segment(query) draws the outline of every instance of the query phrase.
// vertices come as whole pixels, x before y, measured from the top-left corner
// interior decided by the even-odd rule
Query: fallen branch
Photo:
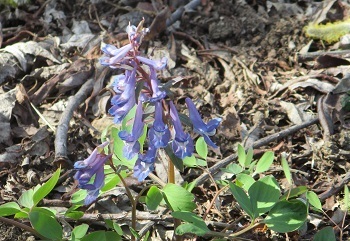
[[[341,182],[336,185],[329,187],[328,190],[327,190],[319,195],[318,196],[321,201],[323,201],[332,196],[333,195],[334,195],[341,191],[344,187],[344,186],[348,184],[350,180],[350,172],[347,172],[347,173],[341,181]]]
[[[309,121],[302,124],[293,126],[279,132],[266,137],[259,140],[253,143],[253,148],[258,148],[267,144],[273,141],[275,141],[290,135],[302,129],[314,124],[318,123],[319,119],[315,117],[315,119]],[[227,157],[209,168],[209,173],[213,174],[217,172],[222,168],[226,166],[238,157],[236,153]],[[197,185],[201,185],[209,178],[209,174],[208,173],[204,173],[194,180],[195,181]]]
[[[79,106],[87,97],[88,94],[91,93],[94,83],[94,79],[92,78],[85,82],[76,94],[70,99],[66,108],[61,117],[57,128],[55,140],[55,158],[54,163],[59,164],[67,164],[73,166],[67,155],[67,138],[69,126],[69,123],[72,117],[74,112]]]
[[[192,10],[198,6],[201,2],[201,0],[193,0],[184,6],[180,7],[168,18],[166,22],[166,26],[168,27],[175,23],[178,19],[180,19],[182,15],[185,11],[189,11]]]

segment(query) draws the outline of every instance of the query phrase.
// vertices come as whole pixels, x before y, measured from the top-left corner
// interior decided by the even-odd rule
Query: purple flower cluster
[[[106,44],[101,47],[104,54],[100,59],[100,63],[111,68],[117,68],[124,69],[125,73],[114,77],[113,89],[115,93],[111,100],[112,107],[109,109],[109,113],[114,117],[114,123],[119,124],[133,107],[137,106],[134,121],[131,132],[123,131],[119,132],[119,136],[124,142],[123,155],[128,159],[138,156],[134,169],[134,175],[142,182],[154,168],[158,150],[169,145],[172,147],[173,152],[178,158],[183,159],[192,155],[194,151],[194,144],[190,134],[184,131],[177,111],[173,102],[166,100],[167,94],[165,90],[163,90],[157,77],[157,71],[162,70],[167,66],[167,57],[160,60],[153,60],[141,56],[138,50],[144,36],[148,31],[148,29],[143,28],[141,23],[138,27],[130,26],[126,30],[129,37],[129,44],[120,48]],[[186,102],[189,112],[189,117],[192,123],[194,131],[203,136],[207,144],[214,148],[218,148],[209,137],[214,135],[217,127],[222,119],[218,118],[214,119],[205,124],[201,118],[194,104],[191,99],[186,98]],[[140,146],[139,139],[144,130],[143,107],[144,104],[154,107],[153,124],[148,125],[148,150],[144,153],[140,153]]]

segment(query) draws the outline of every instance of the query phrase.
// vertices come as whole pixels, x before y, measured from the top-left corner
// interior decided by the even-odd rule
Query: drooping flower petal
[[[98,197],[100,189],[101,189],[104,183],[104,164],[107,160],[111,158],[112,155],[107,155],[103,153],[103,148],[110,143],[109,142],[105,142],[95,148],[95,149],[88,158],[83,161],[79,161],[74,164],[74,167],[77,171],[74,177],[78,182],[78,186],[83,189],[87,190],[88,192],[87,198],[85,200],[85,206],[91,203]],[[95,175],[94,182],[91,184],[89,183],[91,179]]]
[[[125,57],[128,53],[128,52],[132,50],[132,45],[130,44],[128,44],[120,48],[119,49],[112,45],[106,44],[102,44],[101,50],[103,51],[105,55],[100,58],[100,64],[103,65],[108,66],[112,68],[116,68],[117,64],[120,64]]]
[[[141,136],[143,132],[144,126],[142,119],[143,112],[142,108],[142,104],[143,103],[139,102],[137,107],[133,125],[131,133],[126,132],[128,131],[122,131],[118,133],[119,137],[123,140],[125,144],[123,148],[123,152],[125,157],[128,159],[132,159],[138,153],[140,149],[140,145],[138,141],[138,140]]]
[[[205,124],[196,108],[194,104],[190,98],[186,98],[186,100],[185,100],[189,110],[189,117],[193,125],[194,131],[204,137],[204,139],[208,145],[214,148],[218,148],[218,146],[208,137],[215,134],[217,128],[221,121],[221,118],[216,118],[209,121],[208,124]]]
[[[153,125],[150,129],[148,133],[148,136],[149,142],[153,144],[156,148],[160,148],[165,147],[168,145],[170,138],[170,131],[167,125],[164,124],[163,120],[161,103],[158,100],[155,105],[155,119],[153,123]]]
[[[170,114],[173,124],[175,131],[175,137],[173,141],[172,142],[172,148],[176,156],[182,159],[193,154],[194,150],[194,146],[193,141],[190,135],[189,134],[184,132],[182,127],[181,122],[176,109],[173,103],[174,102],[170,102]]]
[[[140,182],[144,181],[144,180],[149,174],[151,172],[154,170],[154,163],[148,163],[144,162],[139,158],[136,162],[134,168],[134,177],[138,178],[139,183]]]
[[[132,70],[134,71],[126,71],[126,77],[125,84],[123,92],[112,97],[111,102],[112,106],[109,110],[108,112],[113,116],[114,116],[114,121],[116,124],[121,123],[121,122],[130,110],[135,106],[136,102],[135,92],[136,78],[136,69]]]
[[[160,60],[152,60],[148,58],[140,56],[135,57],[141,62],[158,71],[159,70],[161,70],[165,68],[167,64],[168,59],[165,57],[164,57]]]

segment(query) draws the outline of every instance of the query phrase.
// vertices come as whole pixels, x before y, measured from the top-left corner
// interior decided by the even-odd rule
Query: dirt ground
[[[322,201],[324,211],[340,225],[345,212],[340,211],[343,198],[343,188],[348,182],[350,143],[347,100],[350,87],[347,74],[349,69],[349,46],[345,40],[329,42],[307,37],[304,28],[309,22],[320,23],[340,21],[348,18],[350,6],[347,1],[275,0],[203,0],[193,9],[187,9],[170,24],[170,16],[187,4],[186,0],[123,1],[77,0],[74,4],[65,0],[33,1],[17,7],[0,5],[0,98],[3,104],[0,108],[0,204],[18,199],[22,192],[48,179],[59,164],[63,164],[65,173],[71,169],[71,161],[80,160],[87,156],[86,150],[94,148],[103,129],[111,123],[111,119],[107,114],[111,93],[104,88],[110,85],[110,77],[121,72],[117,70],[106,71],[95,65],[101,55],[100,47],[101,41],[119,46],[127,44],[125,28],[129,23],[136,25],[144,18],[151,31],[141,47],[145,55],[169,57],[169,67],[160,75],[163,83],[181,76],[181,80],[172,88],[179,111],[184,110],[185,96],[194,99],[205,120],[220,116],[223,120],[213,139],[221,149],[219,153],[211,152],[207,163],[211,166],[235,152],[239,142],[246,147],[253,147],[257,158],[267,150],[273,150],[276,157],[286,153],[291,168],[295,185],[304,185],[317,193]],[[90,78],[94,78],[94,84],[71,119],[68,134],[66,158],[59,158],[52,129],[57,128],[62,114],[67,105],[69,97],[75,95],[81,86]],[[224,194],[219,196],[218,202],[206,220],[229,225],[242,215],[231,195]],[[311,214],[311,219],[304,231],[289,233],[290,240],[311,240],[316,231],[328,225],[335,226],[323,215]],[[68,175],[47,199],[56,201],[46,205],[65,206],[56,203],[68,201],[74,188],[72,174]],[[199,215],[204,214],[207,205],[215,194],[215,187],[208,181],[194,189]],[[0,240],[35,240],[32,235],[12,226],[0,222]],[[285,236],[274,234],[267,230],[256,229],[242,236],[248,240],[286,240]],[[276,163],[271,172],[283,186],[287,181]],[[188,181],[194,180],[201,172],[186,169],[182,176]],[[101,202],[88,209],[90,213],[109,212]],[[167,227],[153,229],[160,239],[166,240]],[[297,129],[279,137],[267,138],[292,127]],[[142,184],[129,180],[131,187],[138,193]],[[349,227],[343,229],[343,240],[348,238]],[[212,225],[212,229],[220,231],[223,227]],[[338,51],[335,55],[324,53],[328,51]],[[345,226],[349,224],[348,214],[345,219]],[[219,171],[213,178],[221,178]]]

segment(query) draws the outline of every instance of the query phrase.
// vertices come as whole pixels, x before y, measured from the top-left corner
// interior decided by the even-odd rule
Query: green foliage
[[[173,217],[184,221],[188,223],[179,225],[176,230],[176,234],[178,235],[182,235],[187,233],[191,233],[197,235],[202,236],[209,232],[210,231],[208,227],[206,225],[202,218],[199,217],[193,213],[184,211],[176,211],[172,213]]]
[[[281,164],[285,175],[287,180],[290,185],[292,184],[292,178],[289,166],[287,161],[285,157],[283,155],[281,159]]]
[[[48,181],[38,188],[33,195],[33,203],[35,207],[44,197],[45,197],[52,191],[56,184],[59,178],[60,174],[60,167],[52,176]]]
[[[89,226],[90,225],[85,224],[81,224],[81,225],[75,227],[72,231],[71,237],[70,241],[78,241],[83,238],[86,234],[88,230]]]
[[[95,231],[97,232],[93,232],[85,236],[80,240],[83,241],[112,241],[110,240],[117,241],[122,240],[120,236],[115,232],[111,231]]]
[[[273,162],[274,158],[274,153],[272,151],[268,151],[263,154],[263,155],[259,160],[257,163],[255,170],[255,171],[252,176],[256,176],[254,175],[260,173],[267,171],[269,169]]]
[[[163,195],[164,199],[171,210],[176,211],[191,211],[196,208],[196,204],[192,201],[194,200],[194,195],[192,194],[184,188],[178,185],[170,183],[169,183],[163,187]]]
[[[308,191],[306,194],[306,197],[308,201],[316,210],[321,211],[322,211],[322,206],[321,202],[316,193],[312,191]]]
[[[317,232],[315,236],[314,237],[313,241],[336,241],[336,239],[333,228],[328,226],[329,227],[326,227]]]
[[[155,186],[153,186],[148,190],[146,198],[146,204],[149,210],[155,210],[163,199],[163,197],[161,191]]]
[[[275,204],[279,199],[280,193],[280,189],[275,178],[271,176],[265,176],[267,177],[262,178],[254,183],[255,184],[252,184],[248,191],[249,196],[253,207],[254,209],[254,216],[257,217],[269,211]]]
[[[29,219],[33,228],[43,236],[51,240],[61,240],[62,238],[63,231],[61,225],[57,222],[55,218],[51,216],[44,212],[38,211],[34,211],[29,213]]]
[[[14,202],[8,202],[10,203],[6,203],[0,206],[0,216],[8,216],[13,215],[21,211],[21,210],[18,204]]]
[[[111,229],[112,229],[117,232],[117,234],[121,236],[123,235],[123,231],[121,227],[114,221],[110,220],[105,220],[106,225]]]
[[[206,159],[208,154],[208,148],[206,142],[205,142],[203,137],[199,137],[196,142],[195,149],[196,147],[196,153],[197,151],[198,155],[204,159]]]
[[[296,200],[284,201],[280,201],[275,204],[266,217],[263,222],[267,225],[268,228],[276,232],[284,233],[289,232],[296,230],[303,225],[306,220],[308,212],[307,207],[302,201],[294,199]]]

